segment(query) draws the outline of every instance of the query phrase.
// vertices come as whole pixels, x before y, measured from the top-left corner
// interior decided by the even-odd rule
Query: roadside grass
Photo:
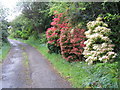
[[[118,87],[117,84],[117,71],[118,73],[116,66],[117,66],[117,62],[116,62],[112,64],[106,64],[108,63],[104,64],[102,63],[95,65],[88,66],[86,63],[82,62],[76,62],[70,63],[66,61],[63,59],[62,59],[61,55],[54,54],[50,54],[46,52],[48,51],[46,47],[39,47],[41,48],[37,48],[54,66],[59,72],[61,75],[67,79],[72,83],[73,87],[78,88],[84,88],[82,87],[87,88],[114,88]]]
[[[76,62],[70,63],[63,59],[61,55],[57,54],[52,54],[48,53],[48,49],[46,45],[47,44],[42,44],[41,45],[40,40],[35,40],[32,38],[28,40],[20,40],[19,38],[19,41],[21,41],[30,45],[34,47],[38,50],[39,50],[40,53],[52,63],[54,67],[60,74],[62,76],[66,79],[71,83],[72,87],[77,88],[117,88],[119,87],[118,82],[119,74],[118,74],[119,72],[118,65],[119,67],[118,63],[119,65],[118,61],[112,62],[114,63],[100,63],[92,65],[88,65],[84,62]],[[120,59],[120,57],[119,56],[118,60]]]
[[[8,43],[4,43],[2,47],[0,49],[0,62],[1,64],[3,60],[4,60],[8,53],[10,49],[10,44]]]

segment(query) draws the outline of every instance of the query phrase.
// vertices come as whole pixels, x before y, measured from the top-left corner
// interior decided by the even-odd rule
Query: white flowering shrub
[[[107,29],[108,25],[103,22],[102,20],[103,19],[99,17],[95,20],[97,21],[91,21],[87,23],[88,32],[87,30],[85,33],[85,34],[88,40],[83,43],[86,44],[86,47],[84,47],[84,51],[83,53],[86,59],[86,62],[88,62],[88,64],[92,64],[94,61],[98,61],[98,60],[102,62],[107,62],[112,60],[116,57],[116,53],[112,51],[114,50],[113,49],[114,45],[110,43],[112,43],[112,39],[111,41],[108,36],[110,35],[111,31],[108,27]]]

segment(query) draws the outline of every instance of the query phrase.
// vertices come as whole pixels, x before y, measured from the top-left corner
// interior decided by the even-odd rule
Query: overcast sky
[[[9,8],[9,10],[8,14],[9,14],[7,18],[9,22],[10,21],[12,20],[21,13],[17,8],[16,3],[17,5],[18,0],[0,0],[0,3],[4,6],[2,7]]]

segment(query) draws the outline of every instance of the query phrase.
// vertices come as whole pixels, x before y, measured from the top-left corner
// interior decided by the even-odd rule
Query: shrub
[[[110,36],[111,41],[112,40],[115,45],[114,49],[115,47],[115,52],[118,53],[119,53],[120,49],[120,35],[119,37],[120,33],[120,24],[119,26],[120,21],[119,18],[120,20],[120,15],[116,14],[112,14],[108,13],[107,14],[103,16],[101,15],[106,23],[108,24],[111,29],[112,34]]]
[[[53,27],[47,29],[46,34],[46,35],[48,42],[47,41],[48,45],[48,48],[50,53],[60,53],[60,45],[59,41],[60,39],[60,35],[61,31],[60,30],[64,25],[61,20],[62,20],[62,13],[58,14],[57,15],[57,11],[55,11],[55,16],[54,14],[53,22],[51,22],[51,24]]]
[[[50,53],[60,53],[60,51],[62,55],[64,59],[65,59],[70,62],[73,61],[83,60],[82,59],[82,54],[84,45],[85,47],[84,42],[84,37],[85,39],[84,33],[84,29],[80,29],[76,28],[77,29],[72,29],[71,25],[72,26],[69,22],[68,24],[69,20],[69,18],[68,20],[66,16],[65,18],[66,13],[62,14],[64,13],[56,14],[59,12],[55,11],[55,15],[53,19],[53,23],[52,21],[51,24],[53,27],[49,28],[48,29],[46,32],[47,39],[48,41],[48,48]]]
[[[59,43],[58,40],[59,40],[58,33],[55,31],[59,31],[56,29],[58,28],[52,27],[48,29],[46,33],[47,38],[48,42],[47,41],[48,45],[48,48],[50,53],[59,53],[60,49]]]
[[[108,37],[110,35],[111,31],[108,27],[107,29],[108,25],[103,22],[102,20],[103,19],[99,17],[95,20],[97,21],[91,21],[87,23],[87,27],[89,30],[85,32],[86,36],[88,39],[89,40],[85,41],[86,47],[83,49],[85,49],[83,53],[85,56],[86,59],[87,57],[86,62],[88,62],[88,64],[92,64],[95,61],[105,62],[113,60],[113,58],[117,57],[116,56],[116,54],[117,53],[113,52],[113,49],[114,45],[110,43],[112,43],[112,39],[111,41]]]
[[[8,43],[7,36],[8,38],[8,34],[9,36],[7,29],[8,31],[8,26],[9,26],[8,22],[5,20],[1,20],[0,23],[0,46],[2,46],[2,41],[4,43]]]
[[[82,54],[84,45],[85,47],[84,42],[84,37],[85,39],[84,32],[86,30],[82,29],[73,29],[70,27],[65,27],[63,28],[65,29],[61,30],[60,43],[61,49],[61,53],[64,59],[65,59],[70,62],[73,61],[78,61],[82,60]]]
[[[45,44],[43,43],[47,43],[46,33],[44,32],[45,33],[41,33],[40,36],[40,43]]]

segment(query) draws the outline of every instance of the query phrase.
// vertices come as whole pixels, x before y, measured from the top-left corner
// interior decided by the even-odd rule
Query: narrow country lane
[[[71,88],[70,84],[65,80],[55,71],[50,63],[34,48],[24,43],[14,40],[9,39],[10,43],[11,43],[12,47],[7,58],[6,59],[3,63],[2,68],[2,88]]]
[[[28,69],[30,68],[26,67],[25,62],[26,61],[24,55],[25,52],[22,48],[21,44],[24,45],[26,44],[23,44],[17,41],[11,40],[9,40],[12,46],[8,56],[6,59],[7,60],[4,60],[2,67],[2,88],[25,88],[23,87],[29,88],[31,87],[31,83],[30,80],[31,82],[30,74],[29,74],[27,69]]]

